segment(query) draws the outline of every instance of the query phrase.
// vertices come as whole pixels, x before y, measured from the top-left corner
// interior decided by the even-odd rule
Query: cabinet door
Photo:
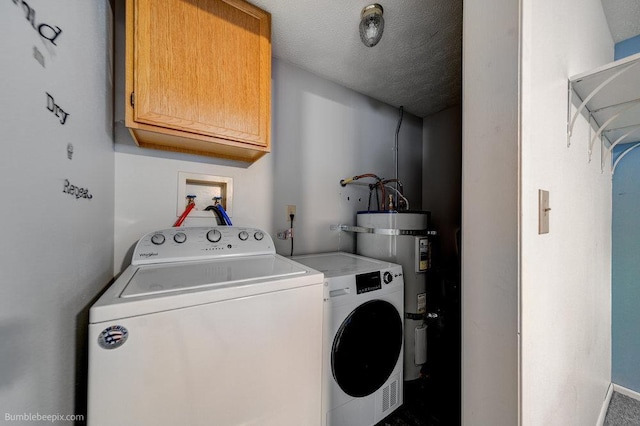
[[[235,0],[134,0],[134,38],[133,90],[135,94],[134,122],[266,147],[269,143],[271,61],[270,30],[270,15],[243,1]]]

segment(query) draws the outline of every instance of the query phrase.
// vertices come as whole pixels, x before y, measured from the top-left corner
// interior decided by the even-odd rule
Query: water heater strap
[[[329,229],[334,230],[361,233],[369,233],[382,235],[397,236],[405,235],[414,236],[418,236],[437,235],[436,231],[430,231],[426,229],[417,230],[413,230],[389,228],[373,228],[357,226],[347,225],[331,225]]]

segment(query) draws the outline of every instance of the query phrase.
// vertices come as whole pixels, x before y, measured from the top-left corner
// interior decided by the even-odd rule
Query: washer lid
[[[275,279],[306,274],[308,270],[296,264],[271,255],[241,257],[195,262],[181,262],[177,263],[145,265],[139,266],[120,295],[121,298],[129,298],[199,289],[235,287],[259,279]]]
[[[397,265],[387,262],[342,252],[327,253],[297,256],[293,257],[292,259],[309,267],[324,273],[326,278],[376,271],[393,267]]]
[[[228,258],[143,265],[130,265],[89,309],[89,320],[91,324],[114,321],[129,317],[158,313],[166,311],[260,295],[273,292],[286,291],[308,286],[322,286],[324,277],[322,273],[318,272],[277,254]]]

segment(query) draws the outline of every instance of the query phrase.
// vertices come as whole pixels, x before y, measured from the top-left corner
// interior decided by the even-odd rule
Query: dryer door
[[[331,362],[333,375],[340,388],[347,394],[354,397],[363,397],[371,394],[378,390],[386,381],[396,366],[401,349],[403,336],[401,318],[397,310],[391,303],[380,300],[372,300],[359,306],[343,321],[334,338],[331,356]]]

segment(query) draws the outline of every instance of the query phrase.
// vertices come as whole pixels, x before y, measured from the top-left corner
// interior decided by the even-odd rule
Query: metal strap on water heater
[[[357,226],[347,225],[330,225],[330,230],[335,230],[351,232],[362,233],[368,233],[384,235],[395,236],[401,236],[405,235],[414,236],[418,236],[437,235],[436,231],[430,231],[426,229],[418,230],[412,230],[389,228],[373,228]]]

